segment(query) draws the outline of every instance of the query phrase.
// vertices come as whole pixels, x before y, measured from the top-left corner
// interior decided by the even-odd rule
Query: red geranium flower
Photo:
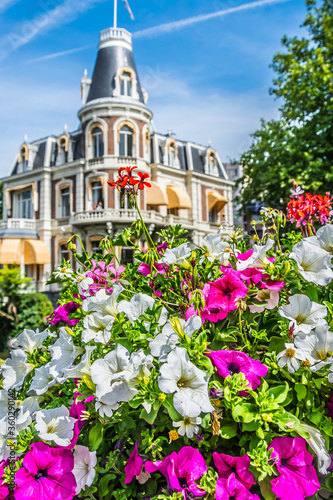
[[[141,180],[136,179],[132,177],[130,180],[130,184],[134,186],[137,185],[140,190],[143,190],[145,186],[150,187],[151,187],[151,185],[150,183],[145,181],[145,179],[149,178],[149,175],[146,173],[138,172],[137,174],[139,175],[140,179]]]

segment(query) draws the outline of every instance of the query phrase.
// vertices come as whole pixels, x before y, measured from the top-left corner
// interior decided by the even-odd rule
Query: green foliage
[[[274,56],[272,66],[276,74],[270,92],[281,100],[280,117],[276,120],[262,122],[261,129],[253,133],[253,142],[249,150],[243,154],[240,160],[244,167],[240,200],[245,211],[254,199],[267,205],[280,208],[287,202],[292,177],[306,190],[316,191],[322,186],[322,191],[333,190],[333,35],[333,5],[331,0],[326,0],[319,4],[314,0],[306,0],[308,10],[308,14],[303,25],[308,31],[308,38],[285,37],[281,40],[284,51]]]

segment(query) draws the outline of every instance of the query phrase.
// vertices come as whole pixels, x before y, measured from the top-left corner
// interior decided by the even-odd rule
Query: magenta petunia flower
[[[207,493],[199,488],[195,481],[199,480],[207,470],[207,466],[205,460],[199,451],[189,446],[184,446],[178,453],[174,452],[162,461],[161,460],[153,462],[147,461],[145,464],[145,468],[148,473],[152,473],[158,471],[166,477],[168,482],[168,487],[171,492],[182,492],[184,499],[199,497],[203,496]]]
[[[225,454],[214,452],[213,455],[214,464],[218,471],[219,478],[224,479],[228,479],[233,473],[238,481],[248,489],[249,489],[255,484],[255,480],[253,474],[249,470],[250,462],[250,458],[246,454],[240,457],[233,457]]]
[[[320,488],[320,484],[318,480],[316,469],[312,466],[313,456],[307,451],[306,442],[303,438],[299,437],[292,438],[290,437],[275,437],[268,449],[273,449],[272,458],[276,460],[275,464],[280,476],[271,480],[272,490],[279,499],[284,500],[304,500],[304,497],[313,496]]]
[[[9,492],[9,488],[7,483],[3,483],[2,479],[3,477],[5,467],[8,467],[10,464],[10,462],[8,458],[6,460],[2,460],[0,463],[0,500],[4,500],[8,498]]]
[[[328,400],[328,401],[326,405],[328,409],[328,414],[327,412],[326,416],[331,418],[332,420],[333,418],[333,395],[331,395]]]
[[[236,479],[235,474],[231,474],[227,479],[219,479],[216,484],[215,497],[216,500],[260,500],[256,494],[251,494],[247,488],[241,483]]]
[[[130,455],[126,463],[126,466],[124,467],[124,471],[126,475],[126,478],[124,482],[125,484],[129,484],[133,479],[135,476],[139,476],[142,470],[143,463],[143,459],[139,456],[138,449],[138,442],[136,442],[135,445],[134,449]]]
[[[60,322],[64,322],[68,324],[69,326],[73,326],[77,324],[79,321],[79,319],[69,319],[69,315],[73,313],[78,309],[82,306],[81,305],[73,302],[69,302],[63,306],[58,306],[49,317],[53,316],[49,323],[55,325]]]
[[[15,490],[15,500],[72,500],[75,495],[76,485],[75,477],[72,471],[74,467],[74,458],[71,452],[62,448],[53,448],[42,442],[32,443],[30,451],[25,456],[23,460],[23,467],[18,470],[15,476],[15,482],[17,486]]]
[[[154,275],[155,277],[156,275],[157,274],[164,274],[168,271],[169,267],[167,264],[159,263],[155,262],[154,265],[153,271],[156,271]],[[148,264],[144,263],[141,263],[138,268],[138,272],[140,272],[145,277],[151,274],[152,270],[152,266]]]
[[[222,278],[214,282],[209,282],[210,287],[208,301],[206,304],[206,309],[215,308],[217,307],[229,313],[237,308],[238,299],[244,298],[247,294],[248,288],[241,278],[239,272],[231,269],[228,269]]]
[[[69,412],[69,416],[78,420],[74,424],[73,432],[73,437],[69,445],[63,448],[68,450],[72,450],[77,443],[82,428],[86,425],[87,421],[83,419],[84,415],[83,414],[86,410],[85,404],[81,401],[77,401],[77,397],[80,395],[77,391],[74,394],[74,402],[71,407]],[[88,399],[92,397],[90,396]]]
[[[253,360],[251,357],[244,353],[239,351],[223,350],[219,351],[212,351],[209,353],[204,354],[211,359],[212,363],[217,369],[217,373],[223,377],[232,376],[236,373],[243,373],[248,382],[249,387],[254,391],[260,384],[260,377],[266,376],[268,368],[257,360]],[[243,390],[241,395],[246,395]]]

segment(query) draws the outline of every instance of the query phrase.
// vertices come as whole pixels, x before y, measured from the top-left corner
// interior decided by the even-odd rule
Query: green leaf
[[[281,385],[273,387],[270,388],[268,392],[269,394],[274,396],[274,402],[279,404],[283,403],[286,399],[288,395],[289,387],[288,383],[285,383],[285,385]]]
[[[274,336],[272,336],[270,340],[270,342],[268,346],[268,351],[270,352],[274,352],[274,351],[278,353],[284,350],[285,349],[285,345],[286,339],[280,337]]]
[[[240,422],[248,423],[253,421],[258,411],[257,407],[255,405],[248,403],[244,403],[237,405],[232,412],[232,416],[236,422],[242,421]]]
[[[305,439],[309,439],[309,434],[304,431],[298,418],[292,414],[288,412],[276,412],[274,415],[274,421],[276,421],[280,429],[286,432],[296,432]]]
[[[140,414],[140,418],[144,419],[148,424],[152,425],[157,417],[160,406],[159,405],[157,409],[152,408],[151,412],[148,414],[146,410],[143,408]]]
[[[272,491],[271,479],[274,479],[267,476],[266,477],[266,478],[259,482],[260,489],[261,493],[265,500],[275,500],[276,498],[276,496]]]
[[[303,384],[297,383],[296,385],[295,383],[295,388],[297,395],[297,397],[299,401],[303,400],[306,396],[307,392],[307,388]]]
[[[178,421],[182,419],[182,416],[174,409],[173,402],[173,395],[171,395],[164,401],[163,405],[167,410],[170,417],[172,421]]]
[[[237,425],[236,423],[232,423],[224,425],[223,426],[223,421],[222,419],[222,424],[220,430],[220,436],[224,439],[230,439],[236,436],[237,434]]]
[[[116,476],[114,475],[116,474],[107,474],[101,478],[99,482],[99,486],[98,490],[99,498],[103,498],[104,497],[108,494],[110,490],[109,485],[110,481],[114,480]]]
[[[89,434],[90,451],[96,451],[99,447],[103,441],[104,429],[103,425],[99,422],[98,422],[90,429]]]
[[[318,292],[315,286],[311,284],[308,284],[306,288],[306,294],[309,298],[311,301],[318,302]]]

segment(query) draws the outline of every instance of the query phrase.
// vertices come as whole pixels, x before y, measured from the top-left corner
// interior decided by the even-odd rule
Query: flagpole
[[[117,0],[114,0],[114,28],[117,28]]]

